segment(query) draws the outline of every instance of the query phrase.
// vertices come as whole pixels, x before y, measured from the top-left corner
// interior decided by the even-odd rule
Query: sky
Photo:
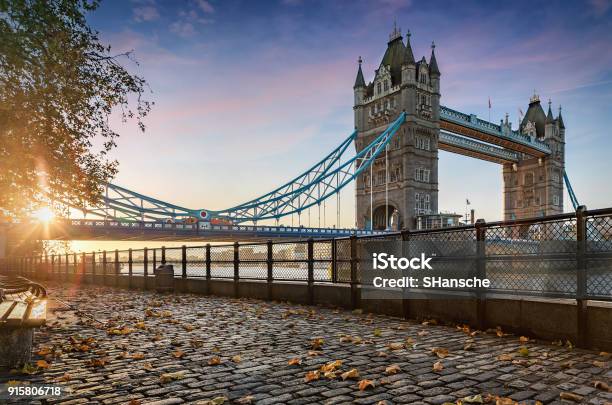
[[[353,87],[359,55],[363,58],[366,81],[371,81],[386,48],[389,33],[395,21],[404,35],[409,29],[415,57],[429,56],[431,42],[435,40],[437,61],[441,72],[441,104],[497,122],[508,112],[516,127],[519,107],[525,112],[531,95],[536,91],[545,106],[550,97],[555,113],[562,104],[566,135],[566,168],[580,203],[592,208],[612,206],[609,175],[612,171],[612,0],[491,2],[487,1],[418,2],[409,0],[329,1],[289,0],[259,1],[217,0],[155,0],[105,1],[87,19],[114,52],[133,51],[139,65],[124,61],[130,70],[145,77],[151,90],[147,97],[155,103],[142,135],[134,123],[113,122],[121,137],[112,156],[121,162],[114,183],[157,198],[191,208],[223,209],[263,194],[296,176],[323,157],[353,131]],[[502,215],[502,189],[501,166],[441,151],[439,155],[439,210],[463,213],[467,197],[478,218],[498,221]],[[354,190],[350,186],[341,196],[341,226],[354,226]],[[329,202],[326,225],[335,225],[335,201]],[[572,210],[566,193],[565,210]],[[318,214],[312,213],[312,226]]]

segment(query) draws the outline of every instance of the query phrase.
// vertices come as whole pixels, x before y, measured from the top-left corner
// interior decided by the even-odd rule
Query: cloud
[[[215,9],[214,8],[208,1],[204,0],[196,0],[196,3],[200,9],[204,12],[208,14],[214,13]]]
[[[187,22],[179,20],[171,24],[169,28],[171,32],[175,33],[181,37],[186,38],[192,37],[197,33],[192,23]]]
[[[606,14],[612,7],[612,1],[610,0],[589,0],[589,3],[591,7],[592,12],[596,15],[594,16],[600,17]]]
[[[138,22],[145,22],[157,20],[160,16],[160,15],[156,7],[152,6],[140,6],[133,9],[134,20]]]

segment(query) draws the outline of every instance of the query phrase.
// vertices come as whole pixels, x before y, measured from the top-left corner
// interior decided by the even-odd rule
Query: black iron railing
[[[442,243],[474,241],[473,251],[462,252],[461,257],[455,257],[456,252],[445,253],[443,249],[436,259],[440,266],[451,266],[454,260],[473,259],[475,274],[492,280],[488,292],[503,294],[520,294],[588,300],[612,300],[612,208],[588,211],[581,206],[575,213],[520,220],[488,223],[480,221],[473,225],[441,229],[398,232],[384,235],[318,240],[244,243],[166,248],[151,248],[48,255],[29,257],[10,257],[0,260],[0,271],[32,277],[48,273],[52,275],[80,275],[85,278],[99,276],[153,277],[153,269],[162,264],[173,264],[176,278],[226,279],[236,282],[243,280],[257,280],[269,283],[281,281],[305,283],[328,283],[349,285],[355,290],[360,283],[360,264],[364,261],[362,244],[374,240],[430,241]]]

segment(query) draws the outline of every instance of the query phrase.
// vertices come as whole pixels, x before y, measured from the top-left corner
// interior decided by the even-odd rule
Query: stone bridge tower
[[[565,130],[560,107],[558,115],[555,119],[551,109],[551,102],[548,103],[548,111],[545,115],[538,96],[534,94],[531,98],[528,109],[520,125],[519,131],[533,140],[536,139],[547,144],[551,151],[550,156],[539,158],[521,154],[519,163],[513,164],[508,163],[503,165],[504,197],[504,220],[511,220],[563,213],[563,182],[565,158]]]
[[[415,228],[415,215],[436,213],[438,209],[438,160],[440,73],[435,56],[433,42],[429,62],[423,56],[419,61],[415,61],[408,32],[405,45],[399,28],[394,27],[387,44],[387,49],[371,83],[366,83],[361,66],[361,57],[354,87],[354,112],[355,126],[358,133],[355,143],[357,153],[384,131],[402,112],[406,112],[406,120],[390,143],[386,153],[382,153],[370,169],[366,170],[356,179],[356,227],[380,229],[391,228],[398,229]]]

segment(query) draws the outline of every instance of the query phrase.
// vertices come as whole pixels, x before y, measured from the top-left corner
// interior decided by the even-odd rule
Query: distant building
[[[460,220],[463,216],[459,214],[449,213],[439,213],[437,214],[425,214],[416,216],[416,230],[435,229],[453,227],[461,225]]]

